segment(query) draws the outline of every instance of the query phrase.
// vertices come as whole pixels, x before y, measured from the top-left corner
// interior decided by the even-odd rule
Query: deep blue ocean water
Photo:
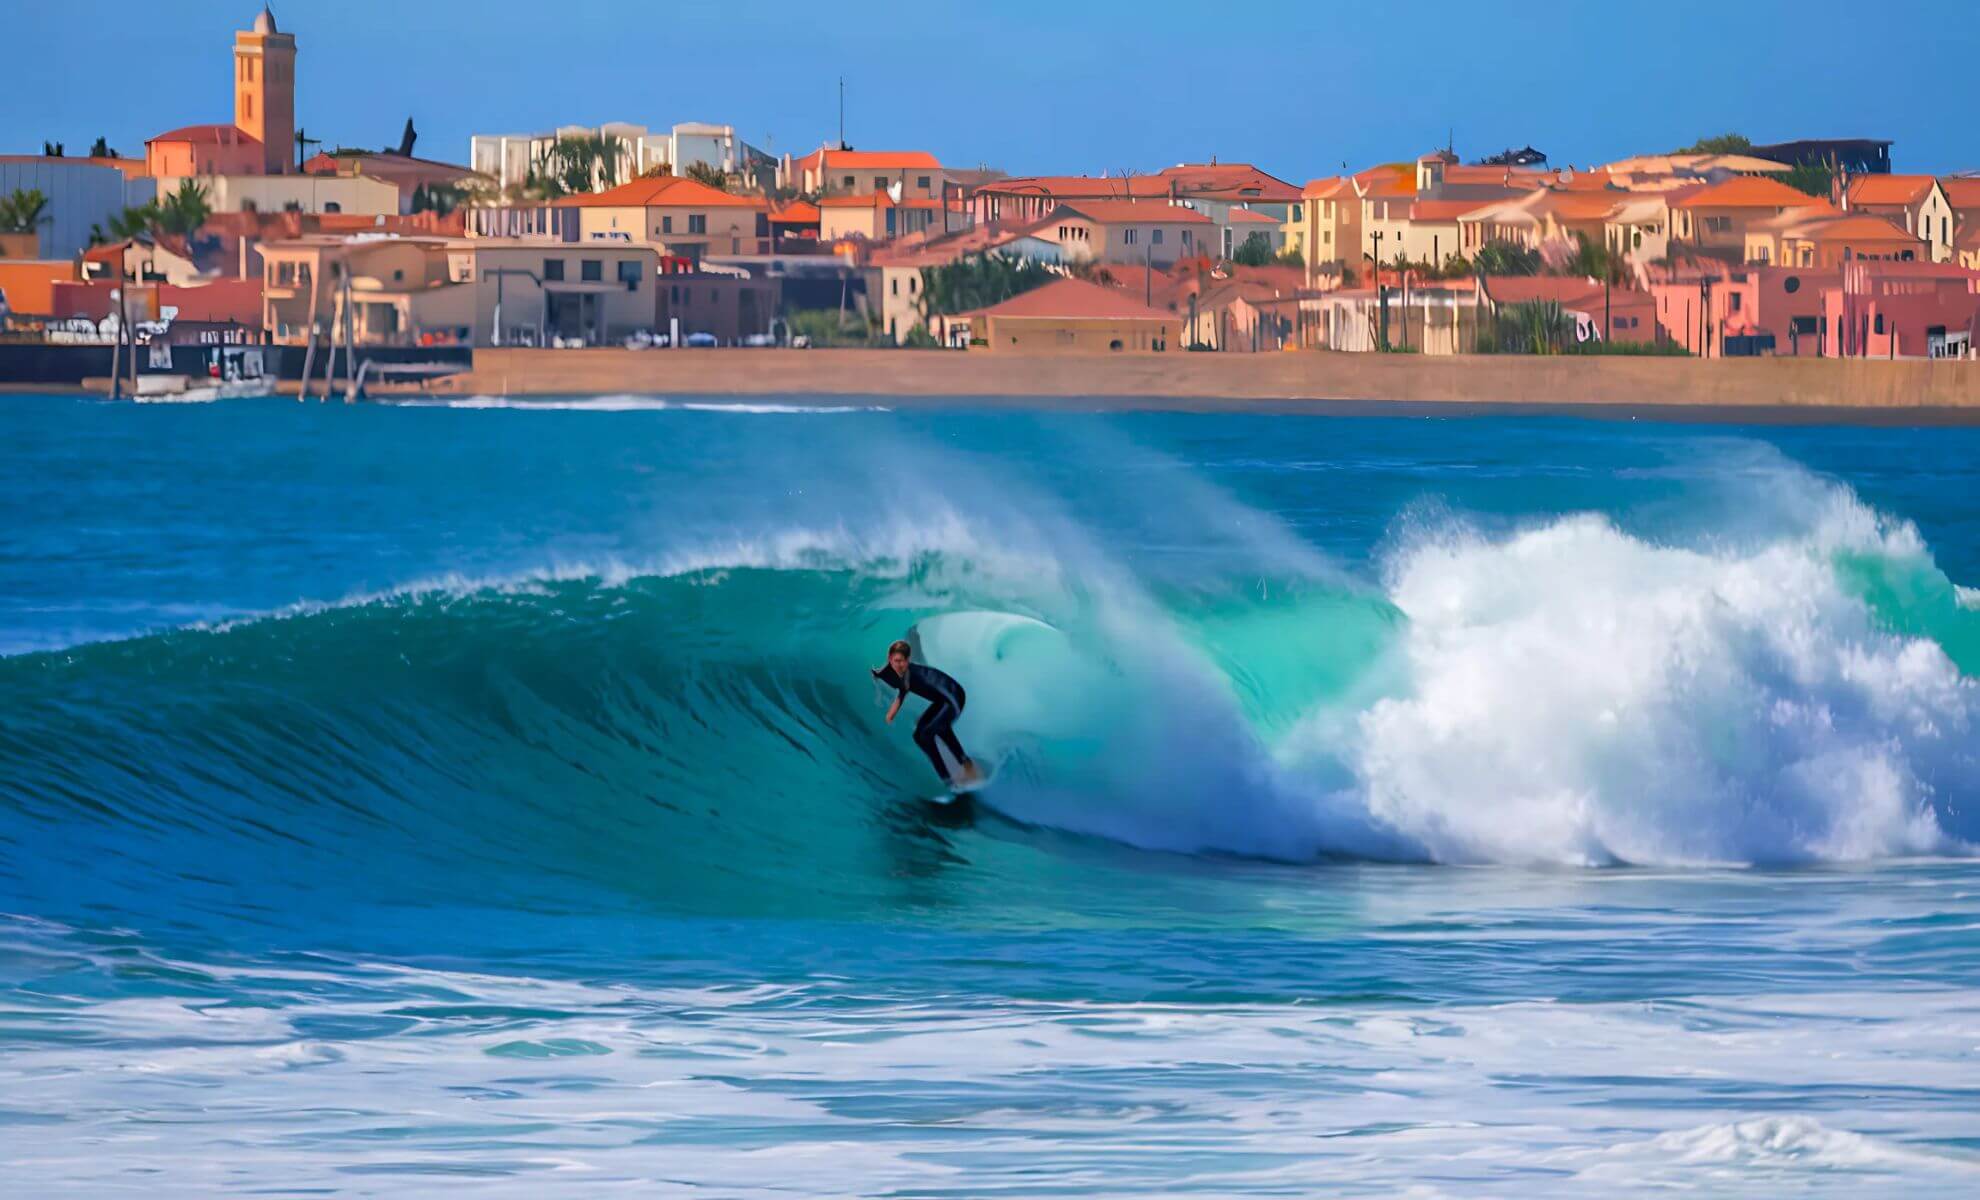
[[[60,396],[0,400],[0,1190],[8,1195],[1453,1196],[1972,1194],[1980,1173],[1980,430],[1693,426],[1561,418],[1359,418],[914,412],[800,398],[733,411],[627,398],[551,405],[122,407]],[[970,689],[961,736],[999,775],[973,805],[950,807],[865,672],[902,635]]]

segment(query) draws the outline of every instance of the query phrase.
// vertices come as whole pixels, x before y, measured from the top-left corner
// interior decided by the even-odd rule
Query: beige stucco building
[[[1059,245],[1066,261],[1165,267],[1191,255],[1218,253],[1216,224],[1201,212],[1159,201],[1102,200],[1068,202],[1051,211],[1034,230],[1036,236]]]
[[[558,340],[601,344],[654,328],[657,315],[655,285],[658,257],[652,247],[610,243],[582,244],[530,239],[464,239],[316,235],[263,244],[264,328],[277,344],[302,344],[308,340],[313,295],[319,337],[334,332],[341,341],[347,293],[354,341],[362,345],[472,344],[479,345],[550,344]]]
[[[734,195],[684,176],[659,176],[637,180],[600,193],[571,196],[557,201],[553,207],[574,210],[578,215],[578,239],[585,243],[626,243],[648,246],[660,253],[697,262],[710,255],[760,254],[770,252],[767,204],[756,197]]]

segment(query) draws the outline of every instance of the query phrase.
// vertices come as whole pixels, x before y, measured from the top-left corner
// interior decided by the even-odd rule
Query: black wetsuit
[[[890,666],[873,672],[876,679],[897,690],[903,699],[909,692],[928,701],[929,705],[916,724],[913,739],[922,750],[945,783],[951,782],[950,772],[937,749],[938,741],[947,745],[959,764],[969,761],[953,729],[966,704],[966,692],[954,678],[934,668],[910,662],[905,682]]]

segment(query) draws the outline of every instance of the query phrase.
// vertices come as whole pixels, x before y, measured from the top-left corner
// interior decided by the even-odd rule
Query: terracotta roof
[[[1393,198],[1416,195],[1416,176],[1413,164],[1388,164],[1359,173],[1354,177],[1358,193],[1364,197]]]
[[[1962,210],[1980,208],[1980,178],[1949,178],[1939,181],[1952,207]]]
[[[178,128],[146,140],[147,145],[157,142],[258,145],[259,141],[245,133],[235,126],[227,124],[198,124]]]
[[[1210,219],[1199,211],[1154,201],[1112,200],[1072,200],[1059,206],[1096,222],[1108,224],[1134,223],[1195,224],[1210,224]]]
[[[1246,223],[1276,225],[1283,223],[1278,219],[1249,209],[1233,208],[1228,214],[1228,220],[1232,223]]]
[[[1174,320],[1174,314],[1146,306],[1119,289],[1106,287],[1075,278],[1065,278],[1044,285],[983,310],[984,315],[1004,318],[1063,319]]]
[[[1180,164],[1159,172],[1155,178],[1174,182],[1181,193],[1212,198],[1242,200],[1246,199],[1285,204],[1299,198],[1300,189],[1248,163],[1211,164]]]
[[[941,165],[932,153],[917,151],[860,151],[821,147],[800,159],[796,165],[801,169],[817,169],[823,163],[823,169],[874,170],[939,170]]]
[[[770,218],[773,223],[790,224],[818,224],[822,218],[817,205],[803,201],[794,201],[771,209]]]
[[[1707,186],[1672,204],[1675,208],[1788,208],[1805,207],[1824,203],[1819,199],[1771,178],[1756,176],[1740,176]]]
[[[1310,199],[1334,198],[1344,191],[1351,191],[1351,185],[1346,178],[1337,176],[1310,180],[1302,190],[1302,197]]]
[[[638,179],[603,192],[566,196],[554,202],[557,207],[697,207],[762,208],[765,202],[759,198],[731,194],[684,176],[656,176]]]
[[[1878,240],[1917,243],[1922,241],[1884,218],[1868,214],[1858,213],[1812,222],[1791,231],[1792,235],[1808,240],[1821,242]]]
[[[1418,221],[1452,221],[1464,214],[1488,206],[1488,202],[1473,200],[1417,200],[1410,205],[1410,219]]]
[[[1847,192],[1848,201],[1853,205],[1910,205],[1918,202],[1926,197],[1937,182],[1934,177],[1927,175],[1859,175],[1850,180]]]

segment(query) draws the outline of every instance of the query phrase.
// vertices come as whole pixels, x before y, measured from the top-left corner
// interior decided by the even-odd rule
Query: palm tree
[[[195,179],[182,179],[178,190],[154,207],[153,222],[158,231],[185,236],[191,235],[207,221],[213,212],[204,188]]]
[[[34,233],[49,220],[46,214],[48,202],[46,196],[37,189],[18,189],[0,199],[0,233],[21,234]]]
[[[701,162],[697,162],[689,164],[685,176],[715,189],[727,191],[727,178],[725,174],[711,165]]]

